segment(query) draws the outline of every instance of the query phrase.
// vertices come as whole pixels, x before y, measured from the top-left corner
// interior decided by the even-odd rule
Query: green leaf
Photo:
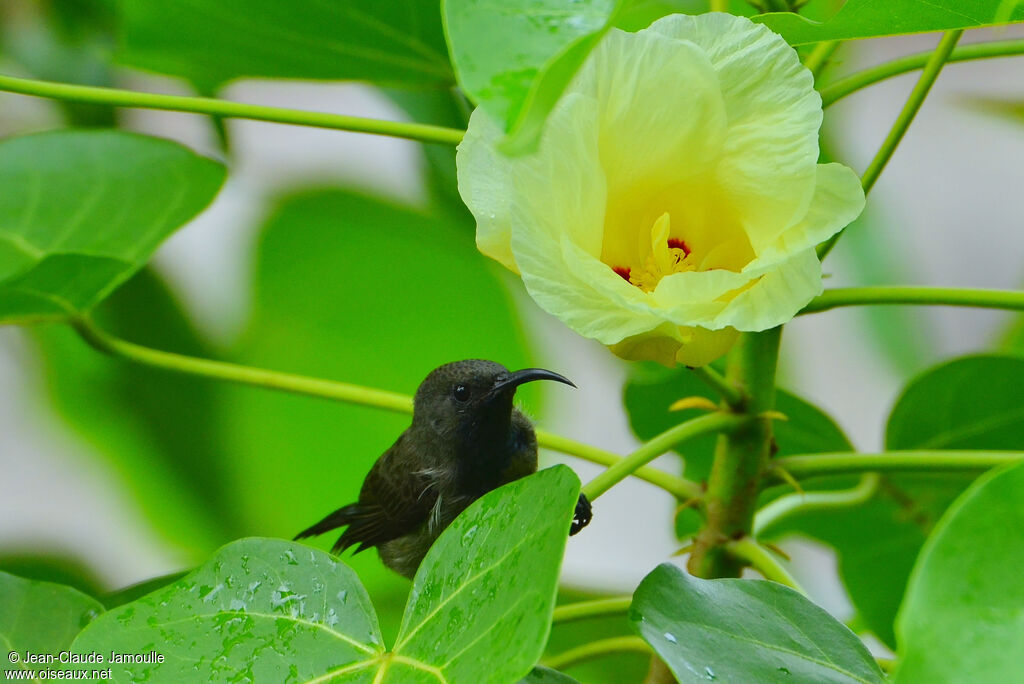
[[[431,214],[342,190],[306,193],[283,200],[263,228],[255,266],[253,316],[243,339],[228,357],[244,364],[363,384],[411,394],[432,368],[462,358],[490,358],[512,368],[534,366],[520,326],[494,266],[476,250],[472,226],[445,214]],[[339,507],[357,499],[362,480],[374,462],[409,425],[409,417],[369,408],[238,387],[225,387],[227,445],[221,456],[229,485],[226,500],[253,533],[290,537]],[[382,565],[373,551],[346,558],[373,596],[386,636],[397,631],[409,583]],[[540,382],[519,390],[517,398],[536,409]],[[315,543],[329,548],[335,538],[326,534]]]
[[[119,475],[142,511],[163,538],[184,552],[184,557],[196,563],[227,541],[259,530],[246,524],[233,501],[225,454],[229,451],[225,435],[231,407],[223,402],[224,383],[188,375],[170,373],[108,357],[87,346],[71,329],[64,326],[40,326],[33,331],[52,404],[64,420],[89,444],[91,452],[106,460]],[[218,355],[186,319],[185,314],[159,277],[150,269],[145,267],[97,307],[92,315],[102,328],[136,343],[207,359]]]
[[[8,139],[0,142],[0,174],[5,188],[0,197],[0,324],[61,320],[90,309],[145,264],[160,242],[206,207],[217,192],[224,178],[223,166],[168,141],[115,131],[61,131]]]
[[[537,144],[545,119],[584,60],[612,24],[620,0],[577,0],[569,5],[559,0],[442,0],[445,31],[459,84],[468,96],[504,127],[508,134],[502,144],[507,153],[526,153]]]
[[[991,355],[961,357],[938,366],[916,379],[908,386],[892,411],[887,427],[886,446],[890,449],[971,449],[1024,450],[1024,407],[1021,403],[1021,388],[1024,384],[1024,359]]]
[[[284,3],[274,0],[236,0],[165,2],[158,0],[123,0],[119,61],[127,65],[187,78],[207,91],[235,78],[258,77],[331,80],[360,80],[389,85],[448,86],[454,81],[447,58],[437,4],[420,0],[378,0],[374,2],[325,2],[318,0],[300,0]]]
[[[555,600],[559,570],[579,489],[579,480],[567,466],[555,466],[502,487],[474,502],[438,539],[428,553],[416,575],[394,654],[432,665],[450,682],[511,682],[529,672],[544,650]],[[405,682],[404,678],[387,678],[387,682]]]
[[[52,669],[54,665],[25,663],[26,653],[56,655],[68,648],[76,634],[103,611],[103,607],[94,599],[70,587],[48,582],[29,580],[0,571],[0,650],[4,654],[0,661],[0,668],[7,673],[20,670],[34,671],[48,667]],[[17,652],[20,662],[14,664],[7,655],[11,652]]]
[[[817,684],[848,682],[884,682],[883,675],[866,647],[850,630],[798,593],[775,582],[733,579],[703,580],[690,576],[672,564],[662,564],[644,579],[635,592],[629,616],[634,628],[655,650],[682,683],[710,681],[771,683],[776,682]]]
[[[848,0],[834,16],[825,22],[814,22],[794,13],[774,13],[757,16],[754,20],[767,26],[784,37],[792,46],[830,40],[845,40],[904,34],[971,28],[1024,21],[1024,4],[1018,3],[1010,10],[1005,0],[974,0],[970,3],[959,0]]]
[[[307,681],[334,671],[338,682],[371,682],[373,668],[383,651],[382,638],[369,597],[354,571],[328,554],[297,543],[271,539],[250,538],[233,542],[219,550],[209,561],[179,581],[127,605],[112,609],[84,629],[71,646],[74,652],[160,653],[165,662],[112,664],[114,681],[183,682],[195,681]]]
[[[1024,584],[1019,580],[1024,561],[1024,505],[1024,466],[1016,465],[985,475],[955,501],[935,529],[922,550],[911,577],[897,623],[901,659],[895,682],[954,682],[999,683],[1019,680],[1021,673],[1020,653],[1024,650]]]
[[[518,684],[579,684],[576,680],[564,674],[546,667],[537,666],[525,677],[520,680]]]
[[[894,619],[919,550],[946,508],[973,481],[973,474],[918,474],[884,476],[875,497],[864,504],[849,508],[814,512],[791,518],[772,531],[774,536],[796,531],[816,538],[836,548],[843,580],[863,623],[889,646],[895,646]],[[911,381],[895,405],[888,422],[885,446],[889,449],[1024,449],[1024,410],[1020,403],[1020,387],[1024,385],[1024,359],[993,356],[978,356],[959,359],[937,366]]]
[[[114,680],[163,682],[202,681],[325,681],[406,684],[413,682],[512,682],[530,672],[547,639],[561,561],[580,485],[569,468],[558,465],[490,492],[472,504],[440,536],[417,571],[400,635],[393,652],[385,652],[376,614],[355,572],[331,555],[294,542],[254,538],[234,542],[220,549],[209,561],[177,582],[108,612],[82,632],[70,647],[77,652],[159,653],[165,658],[162,663],[114,664]]]

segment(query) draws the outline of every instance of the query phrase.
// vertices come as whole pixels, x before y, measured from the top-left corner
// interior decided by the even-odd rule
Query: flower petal
[[[654,22],[647,30],[678,40],[693,42],[705,52],[717,74],[728,118],[723,156],[717,170],[717,179],[738,213],[757,254],[805,213],[813,192],[818,151],[818,131],[822,119],[821,100],[813,85],[813,76],[800,62],[796,53],[779,35],[744,18],[718,13],[697,16],[671,15]]]
[[[726,114],[717,77],[705,54],[694,46],[649,33],[632,34],[613,30],[600,42],[570,87],[571,92],[583,94],[597,101],[600,161],[606,175],[608,198],[602,261],[615,265],[642,263],[649,249],[648,237],[651,225],[667,210],[657,199],[667,192],[685,193],[689,185],[703,185],[703,178],[712,173],[724,143]]]
[[[682,327],[666,324],[657,329],[625,339],[621,342],[609,347],[611,351],[622,358],[630,360],[646,360],[655,361],[669,367],[681,364],[693,367],[706,365],[725,354],[738,338],[739,332],[734,329],[710,330],[694,327]]]
[[[813,198],[806,214],[799,222],[789,228],[771,245],[763,251],[763,257],[770,258],[792,254],[825,241],[858,217],[864,208],[865,198],[860,179],[851,169],[839,163],[817,164],[817,180]]]
[[[471,114],[466,134],[457,149],[456,157],[458,189],[464,202],[477,221],[476,243],[482,253],[498,261],[511,270],[518,273],[510,245],[511,225],[509,206],[512,185],[509,160],[497,150],[497,142],[503,137],[503,130],[480,107]]]
[[[688,329],[692,335],[688,342],[677,351],[675,362],[692,367],[698,367],[708,364],[722,356],[734,345],[740,332],[732,328],[725,328],[717,330],[709,330],[698,327],[684,329],[684,334]]]
[[[699,323],[705,327],[716,329],[730,326],[743,331],[762,331],[782,324],[788,321],[814,297],[822,292],[821,265],[813,248],[809,248],[769,267],[764,267],[765,271],[754,283],[729,300],[720,313],[711,320]]]

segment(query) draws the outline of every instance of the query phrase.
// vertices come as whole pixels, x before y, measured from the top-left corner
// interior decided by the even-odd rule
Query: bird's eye
[[[469,388],[464,385],[455,385],[453,392],[454,396],[458,401],[463,402],[468,401],[470,394]]]

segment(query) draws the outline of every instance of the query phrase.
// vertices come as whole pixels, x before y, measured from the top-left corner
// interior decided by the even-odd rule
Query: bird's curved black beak
[[[507,377],[496,383],[490,393],[494,395],[509,389],[513,390],[520,385],[529,382],[540,380],[550,380],[560,382],[576,388],[575,384],[563,376],[550,370],[535,368],[529,368],[516,371],[512,373]]]

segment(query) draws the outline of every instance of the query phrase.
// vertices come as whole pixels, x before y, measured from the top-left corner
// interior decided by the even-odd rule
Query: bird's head
[[[414,422],[431,428],[446,438],[478,439],[493,431],[507,430],[511,416],[515,391],[519,385],[536,380],[552,380],[576,387],[573,383],[561,375],[548,370],[532,368],[511,372],[501,364],[484,360],[465,360],[446,364],[432,371],[420,385],[414,398]]]

